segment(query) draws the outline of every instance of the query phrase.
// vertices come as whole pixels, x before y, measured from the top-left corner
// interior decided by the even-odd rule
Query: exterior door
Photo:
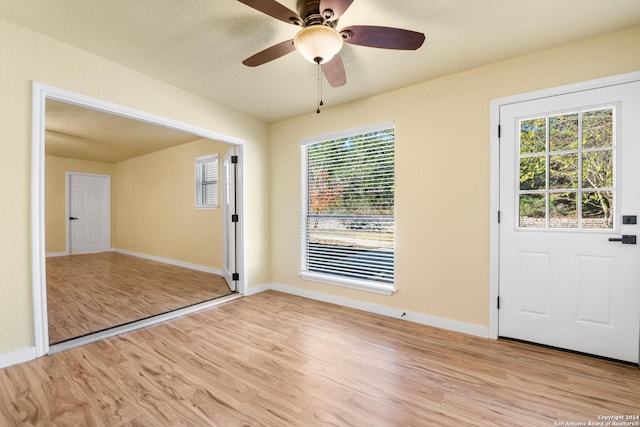
[[[223,165],[222,183],[223,189],[223,275],[231,291],[237,291],[237,279],[233,277],[237,272],[236,244],[237,230],[236,209],[236,172],[237,162],[236,147],[231,147],[224,156]]]
[[[637,216],[640,210],[640,81],[500,106],[500,202],[499,335],[602,356],[638,363],[640,342],[640,248],[634,240],[640,230]]]
[[[73,173],[68,175],[69,195],[69,228],[69,254],[75,254],[102,252],[110,249],[110,176],[78,174]]]

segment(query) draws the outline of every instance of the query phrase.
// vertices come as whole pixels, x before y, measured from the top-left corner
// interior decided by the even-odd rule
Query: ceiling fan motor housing
[[[311,15],[319,15],[321,11],[319,9],[320,0],[297,0],[297,10],[300,16],[304,19]]]
[[[336,15],[332,9],[320,10],[320,0],[297,0],[297,10],[299,14],[303,19],[305,23],[304,26],[318,24],[317,20],[320,19],[324,25],[328,25],[334,28],[337,23],[337,20],[331,20]],[[306,23],[313,18],[314,22]]]

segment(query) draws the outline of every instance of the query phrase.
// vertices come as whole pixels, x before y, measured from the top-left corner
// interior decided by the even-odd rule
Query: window
[[[615,107],[608,106],[590,110],[567,112],[549,116],[526,119],[519,122],[519,228],[574,229],[613,229],[615,189],[614,185],[615,155]]]
[[[197,208],[218,208],[218,154],[199,157],[195,159],[195,196]]]
[[[394,131],[392,122],[363,129],[304,141],[301,148],[302,162],[302,256],[301,277],[308,279],[389,294],[394,291],[394,236],[395,232],[394,213]]]

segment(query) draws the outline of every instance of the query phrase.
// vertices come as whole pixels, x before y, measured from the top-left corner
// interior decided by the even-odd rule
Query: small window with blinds
[[[195,158],[195,188],[196,208],[210,208],[208,209],[218,208],[218,155],[214,154]]]
[[[301,148],[302,162],[302,255],[301,278],[388,294],[394,292],[394,131],[392,122],[334,135],[303,141]]]

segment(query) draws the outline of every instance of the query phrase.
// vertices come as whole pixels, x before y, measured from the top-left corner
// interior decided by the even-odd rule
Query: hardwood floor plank
[[[32,390],[28,389],[19,393],[11,400],[4,401],[3,393],[0,394],[0,425],[5,426],[31,426],[44,425],[45,421],[50,419],[49,415],[45,411],[42,404],[43,400],[36,397]]]
[[[52,403],[50,407],[49,418],[50,422],[54,425],[70,425],[95,426],[99,417],[94,413],[90,404],[86,399],[71,386],[70,381],[64,378],[59,378],[42,385],[44,394],[49,398]]]
[[[113,252],[95,253],[47,258],[47,295],[50,344],[109,328],[229,294],[230,290],[221,276]]]
[[[154,326],[0,370],[0,426],[47,425],[144,426],[400,426],[464,425],[475,426],[551,426],[558,421],[589,422],[604,414],[637,414],[640,410],[640,368],[515,342],[483,339],[284,294],[268,291]]]

